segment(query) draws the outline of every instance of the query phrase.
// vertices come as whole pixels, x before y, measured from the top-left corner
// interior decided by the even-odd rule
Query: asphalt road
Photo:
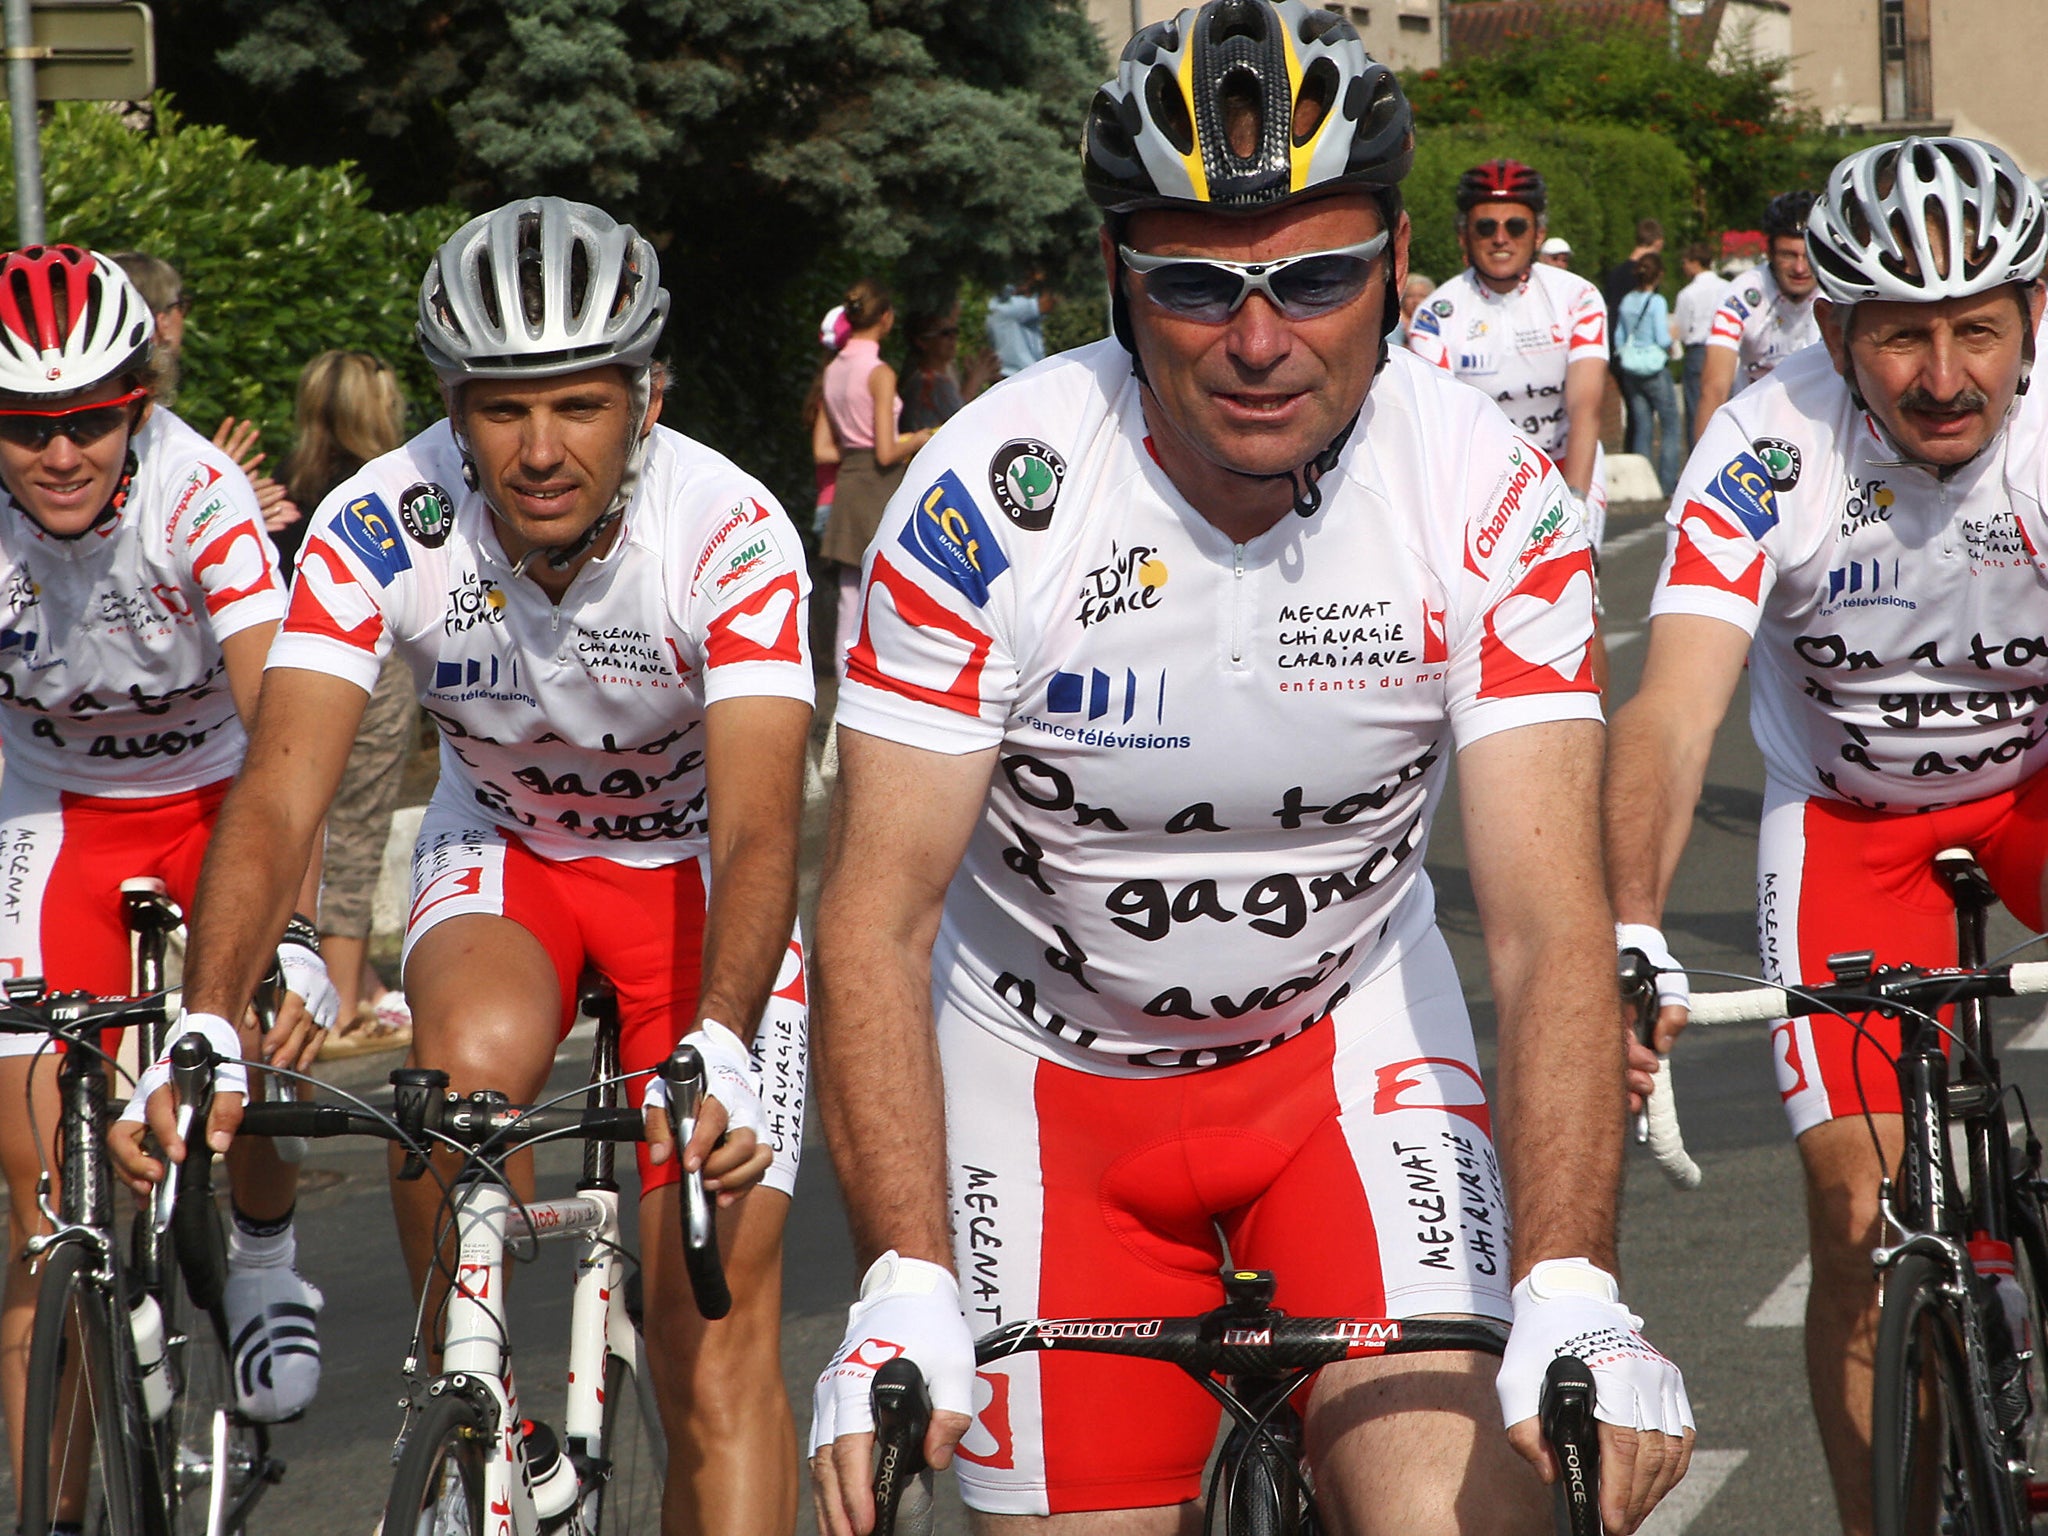
[[[1702,1433],[1693,1475],[1646,1529],[1654,1536],[1829,1532],[1833,1513],[1805,1400],[1799,1318],[1799,1272],[1804,1246],[1797,1166],[1774,1088],[1762,1027],[1694,1030],[1679,1050],[1678,1083],[1690,1141],[1706,1176],[1699,1191],[1678,1193],[1641,1157],[1630,1166],[1623,1246],[1627,1298],[1647,1319],[1649,1336],[1684,1366]],[[411,1312],[388,1207],[381,1149],[329,1143],[312,1151],[299,1223],[302,1269],[325,1289],[326,1380],[313,1414],[276,1436],[290,1473],[264,1504],[255,1529],[304,1536],[369,1536],[386,1488]],[[1762,776],[1740,699],[1721,735],[1666,931],[1695,972],[1754,970],[1752,864]],[[836,1342],[856,1275],[824,1148],[811,1145],[792,1218],[785,1271],[784,1367],[799,1426],[808,1425],[810,1381]],[[569,1252],[555,1244],[513,1286],[512,1320],[523,1399],[536,1417],[559,1417],[567,1315]],[[1632,692],[1643,649],[1640,627],[1662,542],[1660,525],[1643,514],[1616,517],[1603,567],[1616,696]],[[1452,947],[1468,982],[1484,1049],[1490,1050],[1492,1016],[1454,797],[1440,821],[1429,859]],[[543,1193],[568,1191],[575,1154],[554,1149],[542,1154]],[[2039,1053],[2018,1052],[2009,1061],[2010,1076],[2048,1095],[2048,1066]],[[337,1066],[336,1079],[359,1087],[379,1080],[393,1058],[366,1058]],[[581,1074],[580,1042],[572,1039],[560,1060],[563,1086]],[[965,1531],[954,1506],[941,1529]],[[817,806],[807,868],[814,872]],[[812,1530],[807,1495],[799,1529]]]

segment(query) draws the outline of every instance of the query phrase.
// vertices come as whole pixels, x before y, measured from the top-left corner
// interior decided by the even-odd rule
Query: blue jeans
[[[1685,413],[1684,417],[1688,437],[1696,435],[1696,426],[1702,389],[1704,359],[1707,348],[1703,342],[1684,346],[1682,388]]]
[[[1681,462],[1681,442],[1677,396],[1669,369],[1661,369],[1645,377],[1621,372],[1623,397],[1630,407],[1626,442],[1628,452],[1651,456],[1653,424],[1662,428],[1653,461],[1661,489],[1667,497],[1673,492]]]

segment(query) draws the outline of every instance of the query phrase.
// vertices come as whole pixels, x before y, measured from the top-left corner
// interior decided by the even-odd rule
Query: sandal
[[[402,992],[392,989],[374,1002],[360,1002],[348,1029],[331,1033],[321,1052],[322,1060],[341,1059],[409,1047],[412,1039],[411,1014]]]

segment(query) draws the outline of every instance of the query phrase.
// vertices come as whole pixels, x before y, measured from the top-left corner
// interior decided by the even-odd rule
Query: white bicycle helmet
[[[1849,305],[1868,300],[1928,302],[1965,297],[2040,278],[2048,248],[2048,204],[2007,153],[1993,145],[1969,138],[1909,138],[1862,150],[1837,163],[1808,217],[1808,255],[1823,293],[1836,304]]]
[[[62,244],[29,247],[7,253],[0,261],[0,392],[17,396],[54,397],[72,394],[147,365],[155,326],[149,304],[117,265],[105,255]]]
[[[426,358],[445,386],[482,378],[542,378],[613,363],[638,372],[649,367],[668,312],[669,296],[660,288],[658,261],[649,242],[596,207],[555,197],[516,200],[468,222],[440,247],[427,270],[419,295],[418,336]]]

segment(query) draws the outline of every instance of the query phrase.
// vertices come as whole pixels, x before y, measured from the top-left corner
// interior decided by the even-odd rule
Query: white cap
[[[1572,253],[1572,248],[1568,241],[1559,236],[1552,236],[1545,239],[1539,248],[1539,255],[1567,255]]]

